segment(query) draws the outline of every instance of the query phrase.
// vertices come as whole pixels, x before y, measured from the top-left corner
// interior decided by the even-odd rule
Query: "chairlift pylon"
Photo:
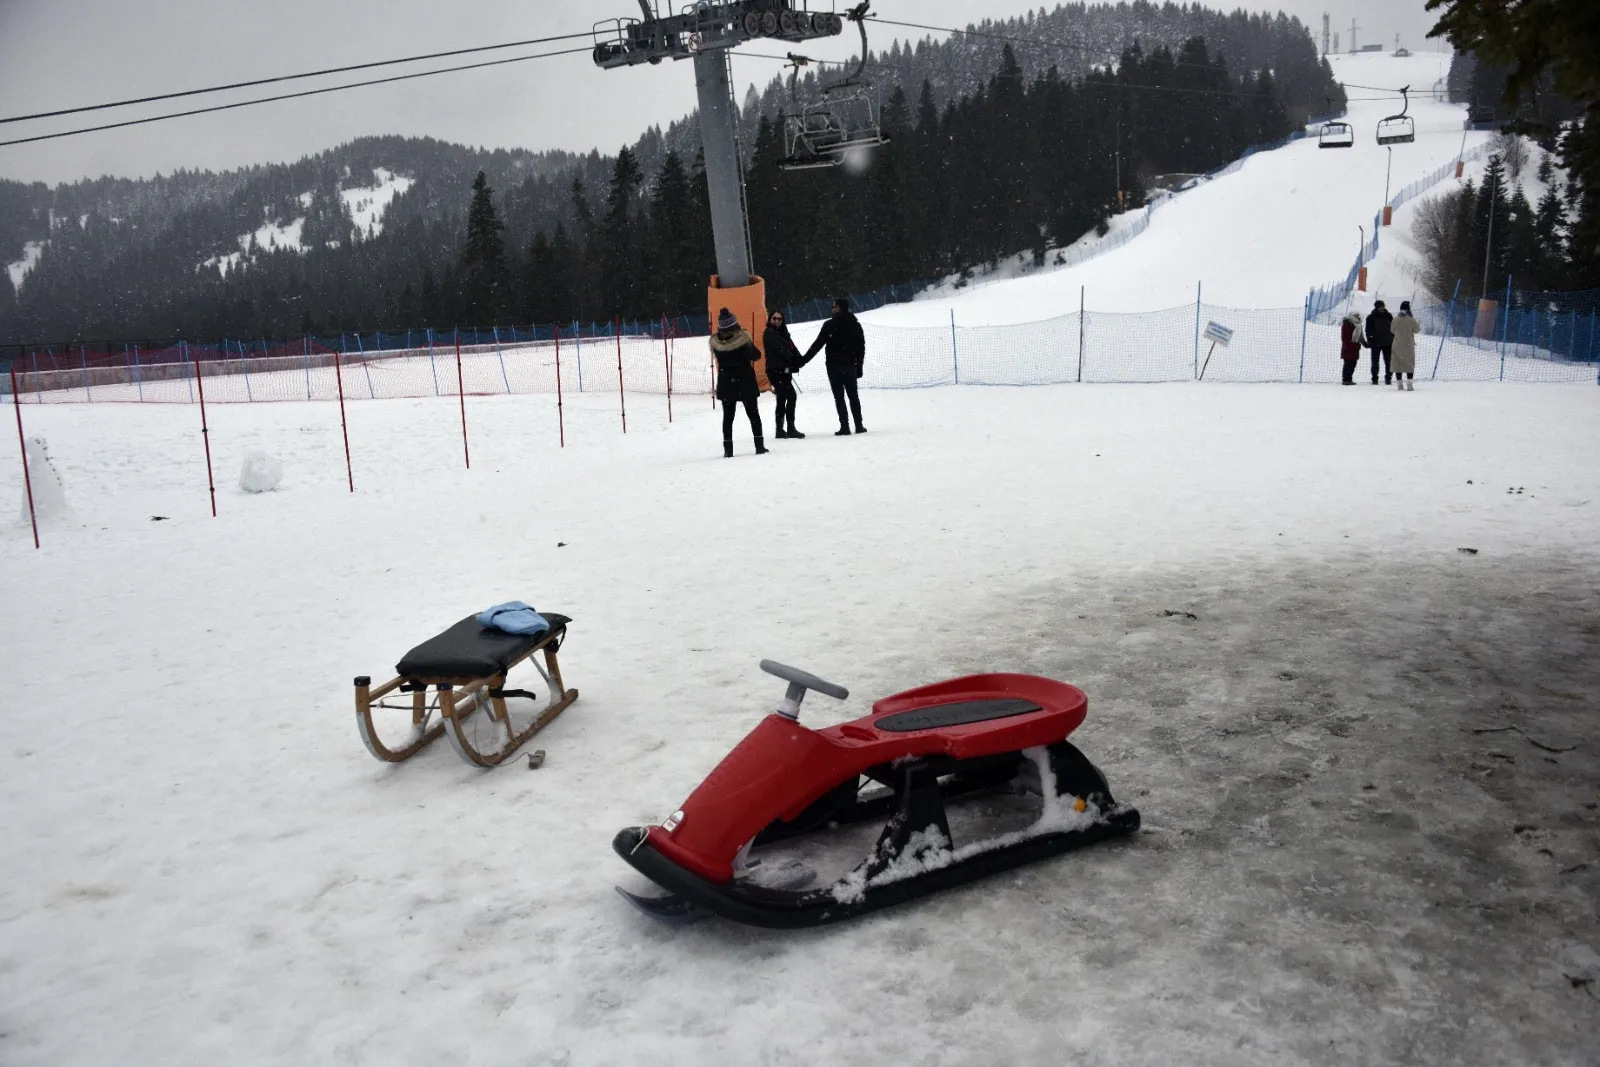
[[[865,19],[870,7],[870,0],[865,0],[845,14],[845,18],[857,24],[861,38],[861,52],[856,69],[848,76],[822,89],[823,101],[803,106],[799,113],[785,116],[785,157],[778,166],[785,170],[819,169],[840,165],[850,152],[878,147],[889,142],[881,128],[878,109],[872,95],[871,84],[863,78],[868,47]],[[796,97],[799,68],[813,61],[791,53],[788,58],[793,69],[790,88],[792,100]]]
[[[1409,85],[1400,90],[1404,103],[1401,113],[1381,119],[1377,127],[1377,143],[1381,146],[1415,142],[1415,129],[1414,120],[1408,116],[1409,102]]]

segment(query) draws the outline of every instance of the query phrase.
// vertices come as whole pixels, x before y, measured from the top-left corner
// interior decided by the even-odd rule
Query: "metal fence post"
[[[1298,380],[1301,385],[1304,381],[1304,369],[1308,328],[1310,319],[1311,297],[1308,293],[1304,307],[1305,313],[1303,318],[1302,341]]]
[[[1461,286],[1461,279],[1457,280],[1450,303],[1443,335],[1441,339],[1430,380],[1435,380],[1443,350],[1453,325],[1453,311]]]
[[[1199,372],[1199,364],[1198,351],[1201,334],[1200,327],[1202,283],[1197,281],[1196,320],[1194,354],[1194,377],[1198,380]]]
[[[584,391],[581,336],[581,325],[576,319],[574,322],[575,346],[578,380],[580,394]]]
[[[955,313],[952,307],[950,313],[951,324],[952,354],[954,378],[954,384],[960,385],[958,351]]]
[[[1504,310],[1504,316],[1501,329],[1501,363],[1499,380],[1503,381],[1504,377],[1506,354],[1506,345],[1510,322],[1511,312],[1510,306],[1512,283],[1512,276],[1508,273]]]
[[[136,385],[138,392],[138,398],[141,403],[143,401],[142,386],[142,371],[139,358],[139,347],[136,343],[133,348],[133,356]]]
[[[493,331],[494,341],[502,372],[503,381],[506,387],[507,394],[511,394],[511,388],[509,384],[509,379],[507,374],[500,342],[498,335],[498,328],[494,326]],[[515,338],[515,332],[513,327],[513,341]]]
[[[82,367],[83,379],[86,397],[86,401],[92,402],[92,393],[90,389],[86,355],[86,346],[80,343],[80,358]]]
[[[426,333],[430,363],[430,369],[432,373],[436,396],[440,395],[434,351],[433,336],[433,332],[432,328],[428,328]]]
[[[1080,285],[1080,329],[1078,359],[1077,383],[1081,384],[1083,380],[1083,373],[1085,353],[1086,319],[1086,286]]]

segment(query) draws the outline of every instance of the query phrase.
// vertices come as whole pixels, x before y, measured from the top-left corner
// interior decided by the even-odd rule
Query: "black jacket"
[[[753,366],[761,354],[748,332],[741,329],[726,339],[717,334],[710,338],[710,346],[717,363],[717,384],[716,395],[719,400],[734,402],[747,400],[754,401],[759,397],[759,389]]]
[[[817,337],[804,356],[804,361],[808,362],[818,350],[826,347],[825,363],[831,374],[848,373],[860,378],[864,364],[865,342],[863,330],[855,316],[849,312],[835,313],[823,327]]]
[[[1393,316],[1385,309],[1375,309],[1366,319],[1365,337],[1369,348],[1387,348],[1393,345],[1393,335],[1392,328]]]
[[[803,358],[785,326],[769,326],[764,331],[763,339],[766,361],[766,369],[769,380],[777,384],[787,384],[800,368]]]

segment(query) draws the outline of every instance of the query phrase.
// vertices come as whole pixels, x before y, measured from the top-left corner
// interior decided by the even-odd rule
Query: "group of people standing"
[[[1341,328],[1341,355],[1343,362],[1342,385],[1355,385],[1354,376],[1363,346],[1371,350],[1371,383],[1377,385],[1381,359],[1384,385],[1393,384],[1400,390],[1414,391],[1416,339],[1421,327],[1412,314],[1409,300],[1401,303],[1398,317],[1391,315],[1383,300],[1377,300],[1364,325],[1359,311],[1352,311],[1344,319]]]
[[[771,311],[763,336],[767,375],[777,400],[775,439],[804,439],[795,422],[797,394],[793,377],[821,350],[825,350],[825,364],[840,424],[836,437],[865,433],[858,390],[864,367],[865,340],[863,331],[846,298],[840,297],[833,304],[832,315],[803,356],[790,336],[783,312]],[[733,455],[732,432],[737,410],[742,405],[749,419],[757,455],[767,453],[757,401],[760,393],[754,367],[763,354],[735,316],[725,307],[718,313],[716,331],[709,341],[718,372],[716,394],[723,406],[723,441],[725,458]]]

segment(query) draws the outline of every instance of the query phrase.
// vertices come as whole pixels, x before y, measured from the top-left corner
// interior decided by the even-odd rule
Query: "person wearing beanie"
[[[1384,301],[1376,300],[1371,314],[1366,318],[1365,340],[1371,351],[1371,380],[1374,385],[1378,384],[1379,363],[1382,358],[1385,385],[1390,384],[1393,339],[1392,326],[1393,316],[1386,308]]]
[[[1363,339],[1361,328],[1361,317],[1359,312],[1353,310],[1346,315],[1341,324],[1341,356],[1343,364],[1341,385],[1355,385],[1353,375],[1360,358]]]
[[[1392,355],[1392,367],[1397,390],[1414,391],[1414,382],[1416,347],[1416,339],[1420,331],[1420,325],[1412,314],[1410,302],[1401,302],[1399,315],[1392,323],[1393,346]]]
[[[733,455],[732,430],[737,408],[743,404],[751,426],[756,454],[765,454],[763,431],[757,404],[759,389],[754,367],[761,354],[749,333],[742,329],[736,316],[724,307],[717,316],[716,331],[709,343],[717,368],[716,396],[723,404],[723,418],[722,427],[725,458]]]
[[[792,377],[802,364],[801,354],[789,334],[783,311],[775,310],[770,313],[763,339],[767,376],[773,387],[777,403],[775,438],[802,439],[806,436],[795,428],[795,414],[797,395]]]
[[[802,360],[802,366],[811,360],[819,349],[826,348],[825,363],[841,427],[835,436],[848,436],[851,432],[848,417],[853,416],[856,434],[868,432],[863,424],[857,382],[863,375],[865,347],[864,333],[859,322],[851,312],[848,298],[841,296],[834,301],[832,316],[824,325]],[[846,403],[848,399],[849,410],[847,415]]]

